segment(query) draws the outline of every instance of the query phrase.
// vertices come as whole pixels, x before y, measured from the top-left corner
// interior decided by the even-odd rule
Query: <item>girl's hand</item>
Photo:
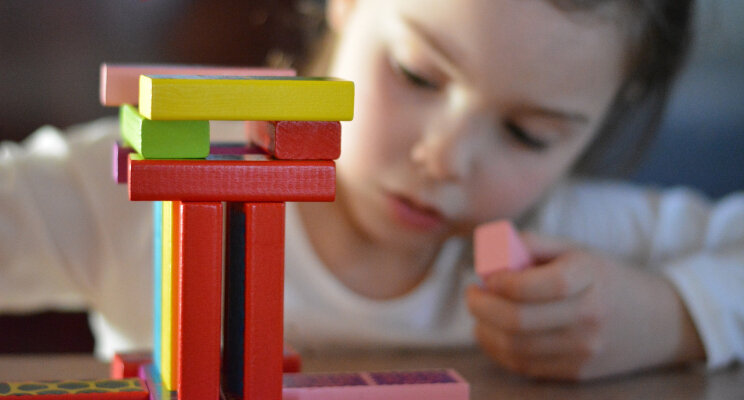
[[[502,366],[515,372],[539,378],[578,380],[589,379],[703,358],[704,352],[693,323],[672,286],[662,277],[627,266],[564,241],[526,234],[522,237],[538,265],[521,271],[500,271],[489,276],[483,287],[473,286],[467,290],[468,307],[476,319],[475,336],[485,351]]]

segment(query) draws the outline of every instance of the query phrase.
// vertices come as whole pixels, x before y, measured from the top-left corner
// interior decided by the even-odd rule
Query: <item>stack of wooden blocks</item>
[[[154,346],[152,354],[117,355],[111,369],[115,378],[128,379],[136,374],[146,384],[140,389],[87,397],[83,394],[57,394],[59,399],[87,398],[110,399],[169,399],[190,400],[221,399],[269,400],[290,399],[396,399],[459,400],[468,398],[469,386],[454,370],[316,374],[300,374],[297,353],[286,352],[283,340],[284,245],[285,201],[333,201],[335,197],[335,159],[340,156],[341,122],[353,117],[354,83],[338,79],[296,77],[291,70],[144,65],[103,65],[101,69],[101,103],[119,107],[122,139],[114,148],[114,180],[128,185],[130,201],[154,201]],[[245,121],[247,141],[236,144],[210,143],[210,120],[236,120]],[[52,399],[47,395],[8,389],[9,394]]]

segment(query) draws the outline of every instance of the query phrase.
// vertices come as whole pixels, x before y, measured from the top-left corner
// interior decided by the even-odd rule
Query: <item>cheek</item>
[[[411,108],[406,106],[389,74],[387,61],[379,50],[360,62],[354,72],[356,89],[355,102],[356,110],[354,120],[343,124],[342,135],[342,152],[338,164],[340,168],[355,168],[363,166],[380,169],[400,165],[408,161],[408,153],[417,132],[415,124],[416,118],[410,112]]]
[[[472,201],[472,218],[478,223],[501,218],[516,219],[538,202],[545,194],[565,173],[568,166],[568,162],[551,162],[545,159],[545,162],[524,163],[518,166],[509,166],[503,165],[493,167],[492,173],[486,174],[476,180],[469,190]]]

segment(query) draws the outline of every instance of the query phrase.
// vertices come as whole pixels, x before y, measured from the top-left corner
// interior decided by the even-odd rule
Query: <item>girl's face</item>
[[[468,234],[476,224],[498,218],[515,218],[534,205],[549,188],[565,174],[594,135],[621,84],[626,40],[621,29],[606,16],[609,9],[591,13],[559,11],[543,0],[329,0],[329,21],[340,37],[329,74],[356,82],[355,119],[343,126],[342,155],[338,162],[338,206],[343,209],[352,224],[371,240],[409,249],[440,241],[453,234]]]

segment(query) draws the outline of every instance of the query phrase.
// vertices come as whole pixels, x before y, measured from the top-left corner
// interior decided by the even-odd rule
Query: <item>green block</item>
[[[156,121],[150,120],[141,115],[132,105],[122,105],[120,109],[120,127],[123,140],[140,154],[144,159],[163,159],[206,158],[210,151],[209,121]]]

